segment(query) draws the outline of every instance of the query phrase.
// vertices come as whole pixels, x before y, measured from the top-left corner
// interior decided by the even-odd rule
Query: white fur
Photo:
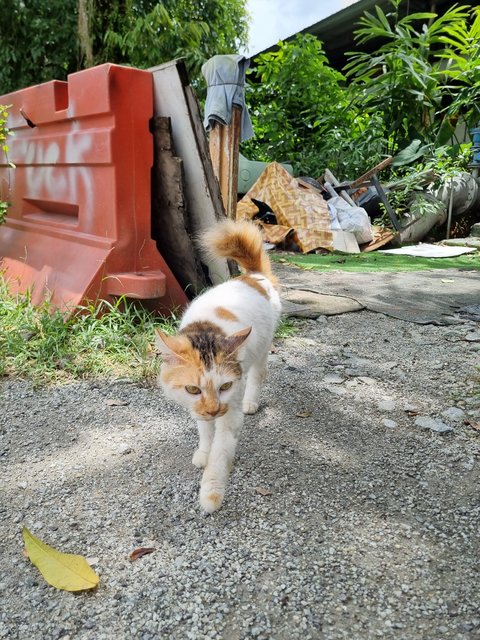
[[[241,351],[245,368],[249,369],[259,352],[268,352],[280,315],[281,307],[280,298],[278,292],[268,279],[260,274],[248,274],[259,282],[269,295],[269,300],[243,281],[235,279],[228,281],[208,290],[193,301],[186,311],[180,324],[180,329],[196,321],[209,321],[218,325],[228,335],[247,327],[252,327],[252,332],[244,344]],[[226,308],[238,318],[238,322],[219,319],[214,310],[220,306]]]
[[[249,275],[257,280],[268,294],[268,299],[242,280],[234,279],[211,288],[193,301],[186,311],[180,324],[180,329],[196,321],[209,321],[220,327],[228,336],[251,326],[252,331],[238,350],[237,356],[242,368],[242,378],[235,381],[230,390],[220,393],[220,386],[232,379],[218,371],[206,372],[205,377],[209,377],[218,393],[219,402],[228,403],[229,408],[225,415],[207,421],[194,413],[193,406],[198,398],[190,395],[184,390],[173,390],[163,385],[168,395],[190,410],[197,423],[199,435],[199,446],[192,459],[193,464],[204,469],[200,492],[200,504],[207,514],[217,510],[222,504],[240,433],[243,423],[243,413],[256,413],[261,385],[266,375],[268,355],[281,310],[280,298],[277,290],[267,278],[258,273]],[[235,315],[238,320],[233,321],[220,318],[214,310],[221,306]]]

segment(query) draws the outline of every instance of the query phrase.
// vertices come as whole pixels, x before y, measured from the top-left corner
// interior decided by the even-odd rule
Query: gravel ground
[[[480,638],[479,537],[480,523],[479,476],[480,432],[464,422],[480,423],[479,371],[480,327],[471,321],[451,326],[419,326],[366,311],[299,322],[297,335],[277,342],[259,414],[247,418],[224,508],[211,516],[203,516],[197,504],[199,473],[190,463],[196,439],[194,424],[180,409],[164,400],[157,389],[124,381],[82,383],[34,391],[27,383],[6,379],[1,382],[0,446],[2,482],[0,584],[0,638],[81,640],[179,638],[206,639],[361,639],[430,640]],[[52,589],[22,554],[22,523],[44,541],[64,551],[85,554],[101,577],[96,591],[74,594]],[[130,563],[128,553],[140,546],[155,546],[156,552]]]

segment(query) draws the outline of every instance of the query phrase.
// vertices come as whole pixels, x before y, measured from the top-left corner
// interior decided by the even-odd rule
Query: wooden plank
[[[375,226],[372,226],[373,240],[369,243],[360,246],[361,252],[369,252],[374,251],[384,246],[396,238],[398,234],[395,233],[388,229],[383,228]]]
[[[199,293],[207,284],[199,261],[195,255],[195,251],[191,238],[183,187],[183,161],[174,155],[172,145],[170,119],[165,117],[152,118],[151,128],[154,138],[154,164],[152,170],[152,236],[155,241],[160,252],[180,284],[190,298]]]
[[[218,180],[227,217],[234,220],[236,217],[237,195],[238,189],[238,168],[239,148],[241,121],[242,109],[237,106],[233,106],[231,123],[227,126],[216,122],[210,132],[209,143],[209,149],[214,171]]]
[[[226,216],[218,183],[215,177],[208,149],[207,141],[197,101],[189,84],[184,64],[181,60],[174,60],[150,69],[153,77],[154,107],[154,117],[165,116],[170,118],[175,155],[182,159],[184,170],[184,191],[187,204],[188,226],[194,236],[211,227],[219,220]],[[202,263],[206,266],[211,281],[214,285],[231,277],[227,260],[200,256]]]
[[[326,168],[324,176],[325,181],[336,187],[340,186],[340,182],[338,180],[330,170]],[[340,190],[338,194],[339,195],[344,198],[346,202],[347,202],[352,206],[357,206],[346,190]]]

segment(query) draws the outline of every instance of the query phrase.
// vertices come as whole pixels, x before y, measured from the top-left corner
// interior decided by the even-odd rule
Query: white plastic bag
[[[332,204],[330,199],[328,202],[327,200],[327,205],[329,210],[331,226],[332,231],[338,231],[342,230],[340,223],[337,216],[337,211],[336,207]]]
[[[373,238],[370,219],[365,209],[358,207],[351,207],[342,197],[338,196],[328,200],[329,209],[333,207],[342,230],[353,233],[358,243],[362,244],[370,242]]]

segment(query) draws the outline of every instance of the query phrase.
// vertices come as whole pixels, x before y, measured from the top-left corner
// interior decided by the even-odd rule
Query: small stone
[[[392,429],[397,427],[398,425],[398,423],[393,420],[388,419],[384,419],[383,421],[382,419],[382,423],[385,427],[390,428]]]
[[[465,418],[465,412],[461,409],[457,407],[450,407],[441,413],[442,417],[443,417],[451,422],[457,423],[458,422],[462,422]]]
[[[435,432],[440,433],[445,433],[453,431],[453,428],[440,421],[427,416],[418,416],[415,420],[415,425],[423,429],[428,429]]]
[[[28,485],[27,486],[27,482],[23,481],[17,483],[17,486],[22,489],[26,489]]]
[[[377,403],[377,408],[381,411],[392,411],[394,410],[396,406],[394,401],[389,399],[384,400]]]
[[[128,444],[124,443],[121,443],[117,448],[117,453],[121,455],[126,455],[131,453],[132,452],[132,448]]]
[[[324,383],[329,384],[341,384],[346,381],[343,377],[333,374],[329,374],[325,376],[324,375],[323,381]]]
[[[470,236],[476,237],[480,237],[480,223],[475,223],[471,226],[470,231]]]
[[[331,387],[327,387],[328,391],[336,395],[345,395],[347,392],[345,388],[341,386],[329,386]]]
[[[468,333],[465,337],[465,340],[471,342],[480,342],[480,332],[470,332],[472,333]]]

